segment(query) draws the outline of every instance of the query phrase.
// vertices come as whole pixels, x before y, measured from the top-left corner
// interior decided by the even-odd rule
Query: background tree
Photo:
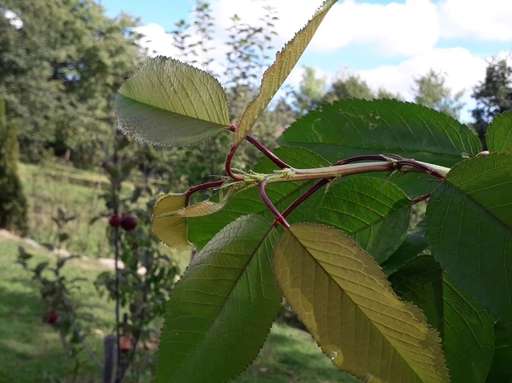
[[[337,100],[349,98],[368,99],[374,98],[374,94],[370,87],[368,86],[367,82],[362,79],[357,75],[349,75],[348,77],[334,81],[331,85],[329,91],[325,94],[324,100],[330,102]]]
[[[371,100],[371,99],[388,98],[401,99],[400,95],[393,93],[381,88],[374,92],[369,86],[366,81],[357,75],[350,75],[347,77],[336,80],[332,83],[329,90],[322,101],[332,102],[338,100],[351,98]]]
[[[23,148],[24,160],[38,161],[46,150],[51,149],[58,155],[70,155],[76,165],[87,166],[99,162],[98,149],[112,134],[111,101],[113,93],[138,62],[138,49],[135,43],[136,35],[129,29],[135,25],[134,20],[125,15],[112,20],[106,16],[102,7],[92,0],[1,0],[0,7],[0,90],[5,95],[9,110],[8,118],[20,127],[20,142]],[[5,16],[7,10],[20,21],[15,23]]]
[[[325,94],[326,84],[326,78],[318,77],[314,68],[310,67],[305,67],[301,82],[298,88],[294,93],[294,106],[300,115],[304,114],[308,111],[314,109],[321,101]]]
[[[451,88],[447,87],[445,78],[443,74],[430,70],[428,73],[414,80],[415,83],[413,89],[415,95],[414,100],[417,103],[450,115],[455,118],[459,117],[461,109],[463,108],[464,104],[461,100],[463,93],[462,91],[452,94]]]
[[[17,133],[14,125],[8,125],[5,120],[5,105],[4,100],[0,98],[0,201],[0,228],[5,228],[25,233],[27,229],[27,207],[21,184],[17,173],[18,151]]]
[[[496,116],[504,112],[512,110],[512,68],[505,59],[490,62],[486,70],[485,80],[479,84],[474,88],[472,96],[476,100],[477,104],[476,108],[472,111],[472,115],[475,120],[475,128],[481,140],[484,141],[486,129],[491,120]]]

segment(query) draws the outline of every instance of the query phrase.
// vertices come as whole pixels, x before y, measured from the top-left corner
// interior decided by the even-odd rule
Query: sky
[[[470,97],[473,87],[484,79],[486,65],[495,57],[511,59],[512,54],[512,0],[339,0],[326,17],[301,60],[286,82],[295,87],[300,81],[304,66],[310,66],[329,81],[356,73],[375,90],[383,88],[411,100],[414,80],[432,69],[443,74],[449,87],[455,92],[464,91],[464,100],[467,105],[461,117],[464,121],[470,119],[469,111],[474,104]],[[236,13],[245,21],[255,24],[263,13],[263,4],[270,4],[275,8],[279,19],[276,25],[278,36],[275,42],[276,51],[302,27],[320,4],[322,0],[211,0],[217,31],[215,40],[218,65],[223,59],[223,30],[230,25],[230,17]],[[171,29],[177,20],[190,17],[195,0],[98,0],[112,18],[123,11],[139,19],[140,25],[137,30],[145,36],[140,43],[156,53],[171,56],[176,54],[171,45],[171,37],[165,32]]]

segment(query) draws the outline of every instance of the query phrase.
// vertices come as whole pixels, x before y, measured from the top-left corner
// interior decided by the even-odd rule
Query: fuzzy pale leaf
[[[120,129],[146,142],[156,145],[185,145],[199,142],[224,130],[229,124],[229,120],[227,98],[223,89],[217,80],[208,73],[189,65],[170,58],[158,57],[149,59],[135,74],[122,85],[115,99],[115,107]]]

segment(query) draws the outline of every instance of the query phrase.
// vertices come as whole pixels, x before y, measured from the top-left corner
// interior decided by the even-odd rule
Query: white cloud
[[[428,52],[415,56],[404,61],[397,65],[392,65],[380,66],[369,70],[357,71],[369,84],[376,88],[381,87],[393,92],[397,92],[409,98],[412,96],[412,87],[415,79],[427,73],[430,69],[442,73],[446,78],[446,85],[456,92],[463,90],[468,90],[484,78],[487,61],[475,55],[466,49],[462,48],[446,48],[442,49],[434,49]]]
[[[474,86],[484,79],[488,60],[475,55],[463,48],[447,48],[443,49],[436,49],[408,59],[396,65],[379,66],[373,69],[356,72],[374,89],[383,88],[392,92],[398,93],[411,101],[413,97],[413,88],[415,79],[425,74],[431,69],[444,75],[447,86],[455,93],[463,90],[463,96],[462,100],[466,105],[461,117],[464,122],[471,119],[469,111],[474,105],[471,95]]]
[[[436,7],[428,0],[408,0],[404,3],[390,3],[385,5],[379,4],[361,3],[351,0],[347,0],[334,7],[332,11],[319,31],[317,44],[323,49],[337,49],[352,44],[367,44],[375,47],[383,54],[396,54],[408,56],[417,54],[432,49],[439,39],[440,29]]]
[[[388,54],[413,55],[430,49],[436,45],[440,35],[439,19],[436,6],[430,0],[408,0],[404,3],[374,4],[346,0],[335,5],[325,19],[312,41],[311,50],[330,51],[345,47],[351,44],[369,44],[375,47],[382,53]],[[278,34],[282,43],[290,39],[296,31],[304,25],[321,3],[319,0],[282,0],[270,2],[276,10],[279,20],[276,26]],[[262,0],[239,0],[235,2],[231,0],[218,0],[214,5],[215,14],[220,26],[225,28],[231,24],[230,18],[235,12],[245,21],[253,24],[258,22],[259,18],[263,15]]]
[[[5,10],[4,12],[4,16],[15,29],[21,29],[23,26],[23,22],[21,18],[14,12],[10,10]]]
[[[172,35],[169,34],[161,25],[154,23],[144,25],[134,28],[134,31],[144,36],[139,41],[139,45],[147,50],[148,56],[154,56],[159,55],[176,57],[180,52],[174,47]]]
[[[503,42],[512,41],[512,1],[508,0],[444,0],[438,5],[442,26],[442,36],[449,38],[472,38],[480,40],[491,40]]]
[[[391,1],[387,4],[378,4],[366,2],[362,0],[340,0],[332,9],[325,19],[307,52],[324,51],[333,51],[353,45],[362,45],[375,50],[382,55],[398,55],[404,57],[411,57],[428,52],[435,48],[441,38],[462,38],[498,41],[512,41],[512,0],[406,0],[402,2]],[[243,21],[256,26],[264,13],[264,5],[270,5],[275,9],[279,19],[275,25],[279,37],[276,43],[278,47],[291,38],[296,31],[306,23],[322,0],[214,0],[212,4],[216,30],[215,43],[218,48],[226,36],[226,28],[232,25],[231,18],[234,14],[239,15]],[[165,54],[175,54],[172,50],[172,40],[162,27],[156,24],[150,24],[138,28],[140,32],[147,34],[153,41],[143,44],[154,51]]]

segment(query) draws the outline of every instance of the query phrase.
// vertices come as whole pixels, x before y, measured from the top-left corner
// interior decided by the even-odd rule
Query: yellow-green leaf
[[[209,201],[202,201],[187,207],[185,206],[186,198],[185,194],[175,194],[171,193],[164,196],[157,200],[153,211],[152,228],[153,233],[163,242],[167,245],[174,248],[180,248],[188,246],[186,218],[205,216],[217,212],[224,206],[224,202],[216,203]]]
[[[422,312],[416,307],[399,299],[390,286],[383,272],[374,260],[351,239],[338,230],[326,226],[311,224],[294,225],[281,239],[275,251],[274,266],[278,281],[287,299],[324,351],[338,368],[345,370],[367,381],[378,382],[436,383],[449,381],[448,375],[438,333],[428,325]]]
[[[217,80],[208,73],[189,65],[170,58],[158,57],[150,59],[129,79],[122,85],[115,99],[115,107],[120,128],[142,140],[157,145],[185,145],[195,143],[212,136],[226,129],[229,122],[227,98],[223,89]]]
[[[317,10],[315,14],[305,27],[298,32],[285,46],[277,55],[275,61],[265,72],[262,79],[259,93],[253,101],[248,105],[241,118],[238,131],[236,133],[236,141],[239,142],[248,134],[254,124],[288,76],[305,50],[328,11],[336,2],[336,0],[325,0],[321,7]]]

